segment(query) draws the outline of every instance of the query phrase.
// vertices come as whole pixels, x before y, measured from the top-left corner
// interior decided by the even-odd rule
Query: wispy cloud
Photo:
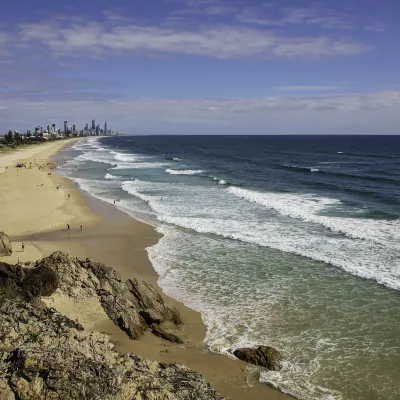
[[[312,85],[289,85],[287,86],[280,86],[275,88],[275,90],[287,92],[328,92],[335,91],[339,90],[339,87],[335,86]]]
[[[149,25],[127,24],[115,24],[108,27],[98,22],[74,23],[67,22],[62,25],[57,21],[50,22],[43,21],[35,24],[24,24],[20,26],[19,36],[22,42],[41,45],[51,50],[57,56],[79,56],[83,53],[93,56],[104,54],[129,52],[133,54],[145,52],[149,53],[178,54],[202,56],[223,59],[254,58],[264,59],[279,58],[310,58],[344,56],[359,54],[370,50],[369,46],[357,42],[331,39],[323,36],[313,37],[306,36],[302,37],[281,35],[268,31],[244,27],[219,24],[188,30],[183,30],[178,27],[169,28]]]
[[[242,129],[246,128],[254,133],[303,133],[312,127],[314,132],[325,133],[333,127],[340,127],[344,129],[358,129],[358,133],[385,133],[378,130],[384,120],[386,125],[386,133],[395,133],[400,121],[398,110],[400,106],[400,91],[384,91],[362,94],[337,95],[305,97],[285,97],[214,99],[131,99],[107,101],[91,97],[86,99],[66,96],[48,99],[0,98],[0,121],[3,121],[0,129],[9,129],[9,125],[18,127],[21,112],[23,108],[25,120],[36,124],[40,121],[46,121],[49,116],[59,122],[65,118],[83,124],[90,115],[98,115],[110,121],[120,129],[132,129],[132,120],[142,120],[140,127],[142,133],[156,124],[164,130],[166,122],[174,125],[178,132],[190,132],[178,129],[182,125],[193,123],[191,128],[201,132],[201,126],[195,129],[194,125],[205,124],[214,128],[208,133],[214,133],[224,126],[232,133],[243,133]],[[8,125],[3,126],[6,120]],[[269,130],[265,132],[266,125]]]

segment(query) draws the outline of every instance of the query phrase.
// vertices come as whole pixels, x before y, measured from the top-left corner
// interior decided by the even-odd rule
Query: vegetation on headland
[[[12,132],[10,129],[7,134],[0,138],[0,149],[5,148],[5,149],[9,148],[10,149],[25,145],[41,143],[49,141],[66,139],[69,137],[60,137],[56,135],[48,135],[48,137],[43,137],[43,134],[34,135],[28,134],[24,135],[17,131]]]

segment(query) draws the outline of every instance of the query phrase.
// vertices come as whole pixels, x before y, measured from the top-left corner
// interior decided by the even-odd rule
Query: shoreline
[[[280,400],[293,398],[258,382],[257,368],[226,356],[208,351],[203,342],[206,330],[200,314],[164,294],[158,284],[158,276],[148,258],[146,248],[156,244],[161,237],[152,226],[136,220],[124,212],[109,204],[93,197],[78,188],[67,178],[54,175],[47,175],[48,171],[35,170],[35,180],[46,178],[45,186],[49,185],[50,190],[43,191],[41,185],[35,189],[33,176],[25,176],[33,181],[32,186],[36,197],[58,199],[51,203],[52,224],[43,224],[40,218],[30,222],[29,229],[18,232],[16,226],[10,235],[14,244],[16,240],[31,242],[30,250],[37,249],[35,254],[22,253],[24,257],[37,257],[46,256],[57,250],[67,251],[71,256],[88,257],[112,267],[120,273],[123,279],[136,275],[141,276],[159,290],[166,302],[177,307],[182,316],[184,323],[183,329],[176,332],[186,343],[183,347],[157,338],[148,332],[138,341],[129,340],[128,336],[109,320],[93,321],[93,316],[87,315],[86,329],[107,333],[116,345],[116,350],[122,353],[134,352],[143,357],[165,362],[178,362],[202,374],[219,393],[233,399],[247,398]],[[5,174],[0,174],[0,183],[3,188],[5,184],[12,185],[12,179],[3,179],[15,175],[15,171],[10,170]],[[49,157],[54,156],[69,142],[53,150]],[[72,231],[66,232],[66,223],[70,223]],[[82,233],[78,228],[81,223],[85,227]],[[54,189],[61,182],[62,190]],[[19,178],[24,178],[24,170]],[[32,228],[36,224],[36,229]]]

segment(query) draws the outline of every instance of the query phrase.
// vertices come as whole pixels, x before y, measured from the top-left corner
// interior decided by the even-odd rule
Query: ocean
[[[63,152],[71,159],[62,167],[62,173],[77,182],[81,189],[102,200],[113,204],[133,217],[152,224],[164,235],[159,243],[148,249],[149,257],[159,276],[159,283],[164,292],[200,312],[207,327],[205,342],[209,350],[230,356],[235,348],[261,344],[273,346],[281,351],[286,359],[280,372],[261,371],[260,381],[303,400],[376,399],[400,399],[400,136],[120,136],[82,140]]]

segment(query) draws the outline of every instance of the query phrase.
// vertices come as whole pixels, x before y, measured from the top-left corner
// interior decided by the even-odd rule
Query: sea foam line
[[[202,170],[180,170],[166,169],[165,172],[172,175],[195,175],[200,174],[205,172]]]
[[[234,195],[250,202],[256,203],[269,209],[274,210],[282,215],[308,222],[319,224],[331,230],[345,235],[351,238],[362,239],[379,243],[386,246],[390,244],[397,248],[400,240],[400,220],[365,220],[358,218],[329,217],[316,214],[329,207],[341,204],[341,200],[330,198],[326,198],[309,195],[298,194],[264,193],[251,190],[234,187],[229,187],[227,190]]]

